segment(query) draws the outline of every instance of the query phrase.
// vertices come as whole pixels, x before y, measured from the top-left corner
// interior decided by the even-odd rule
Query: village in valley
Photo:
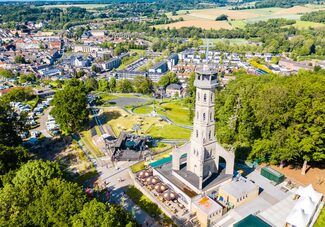
[[[0,208],[0,226],[42,226],[46,225],[73,226],[163,226],[242,227],[249,226],[296,227],[323,226],[325,222],[324,196],[325,192],[324,146],[325,44],[325,6],[319,1],[288,5],[283,1],[276,3],[270,0],[252,1],[190,1],[182,0],[173,4],[167,4],[152,1],[96,4],[64,3],[0,3],[0,83]]]

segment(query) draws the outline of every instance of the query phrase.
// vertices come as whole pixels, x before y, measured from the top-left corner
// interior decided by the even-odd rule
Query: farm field
[[[248,23],[254,23],[259,21],[266,20],[274,18],[281,18],[299,20],[302,14],[314,11],[325,10],[325,6],[305,5],[307,6],[295,6],[287,9],[274,7],[274,8],[249,9],[245,10],[233,10],[225,8],[219,8],[196,10],[182,11],[176,12],[179,14],[175,16],[168,14],[169,18],[178,19],[182,17],[184,21],[175,22],[175,23],[166,24],[155,26],[157,28],[174,28],[188,27],[193,26],[208,29],[227,29],[242,28]],[[228,15],[228,21],[215,21],[215,18],[223,14]]]
[[[309,27],[316,28],[321,28],[325,27],[325,24],[323,23],[312,22],[306,21],[297,21],[293,26],[299,29],[308,29]]]

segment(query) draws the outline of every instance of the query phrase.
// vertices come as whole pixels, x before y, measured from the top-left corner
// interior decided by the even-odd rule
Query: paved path
[[[51,110],[51,107],[50,107],[46,109],[40,117],[38,121],[39,121],[39,126],[36,128],[29,131],[38,131],[42,132],[43,135],[48,138],[52,138],[53,136],[49,134],[48,129],[47,131],[46,123],[48,119],[48,116]]]
[[[112,168],[98,167],[97,166],[97,170],[101,173],[100,178],[104,181],[108,183],[107,187],[112,190],[111,198],[110,202],[122,205],[124,209],[131,213],[132,213],[132,209],[135,205],[132,200],[129,199],[125,194],[128,186],[134,184],[128,172],[129,166],[133,165],[136,162],[119,162],[115,168],[111,167]],[[154,221],[144,210],[138,209],[135,214],[137,223],[142,225],[149,220],[150,223],[154,223]],[[119,182],[120,177],[124,179],[124,182]],[[124,203],[122,200],[124,196]]]

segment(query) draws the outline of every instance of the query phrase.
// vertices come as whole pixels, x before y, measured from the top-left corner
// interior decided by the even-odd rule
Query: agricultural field
[[[316,28],[324,28],[325,26],[325,24],[323,23],[312,22],[306,21],[297,21],[293,26],[299,29],[308,29],[309,27]]]
[[[168,14],[169,17],[173,19],[178,19],[182,17],[184,21],[181,21],[173,23],[155,26],[155,27],[160,28],[174,28],[188,27],[193,26],[208,29],[229,29],[242,28],[248,23],[254,23],[262,20],[266,20],[274,18],[281,18],[299,20],[300,16],[305,13],[321,10],[325,10],[325,6],[305,5],[307,6],[295,6],[291,8],[286,9],[282,8],[265,8],[257,9],[237,10],[233,10],[225,8],[220,8],[197,10],[182,11],[176,12],[179,14],[175,16]],[[215,21],[215,18],[223,14],[228,15],[228,21]]]

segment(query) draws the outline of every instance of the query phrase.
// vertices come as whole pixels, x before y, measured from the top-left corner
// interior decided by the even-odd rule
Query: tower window
[[[196,136],[198,139],[198,130],[196,130]]]
[[[209,131],[209,139],[211,139],[211,131]]]
[[[211,101],[212,103],[213,101],[213,95],[212,93],[210,97]]]
[[[200,99],[200,93],[198,92],[197,96],[198,94],[198,102]]]
[[[206,102],[206,98],[207,98],[205,93],[204,96],[204,102]]]
[[[205,113],[203,113],[203,121],[205,121],[206,117]]]
[[[212,121],[212,113],[210,113],[210,121]]]
[[[198,80],[202,79],[201,78],[200,74],[199,76],[198,74]]]

